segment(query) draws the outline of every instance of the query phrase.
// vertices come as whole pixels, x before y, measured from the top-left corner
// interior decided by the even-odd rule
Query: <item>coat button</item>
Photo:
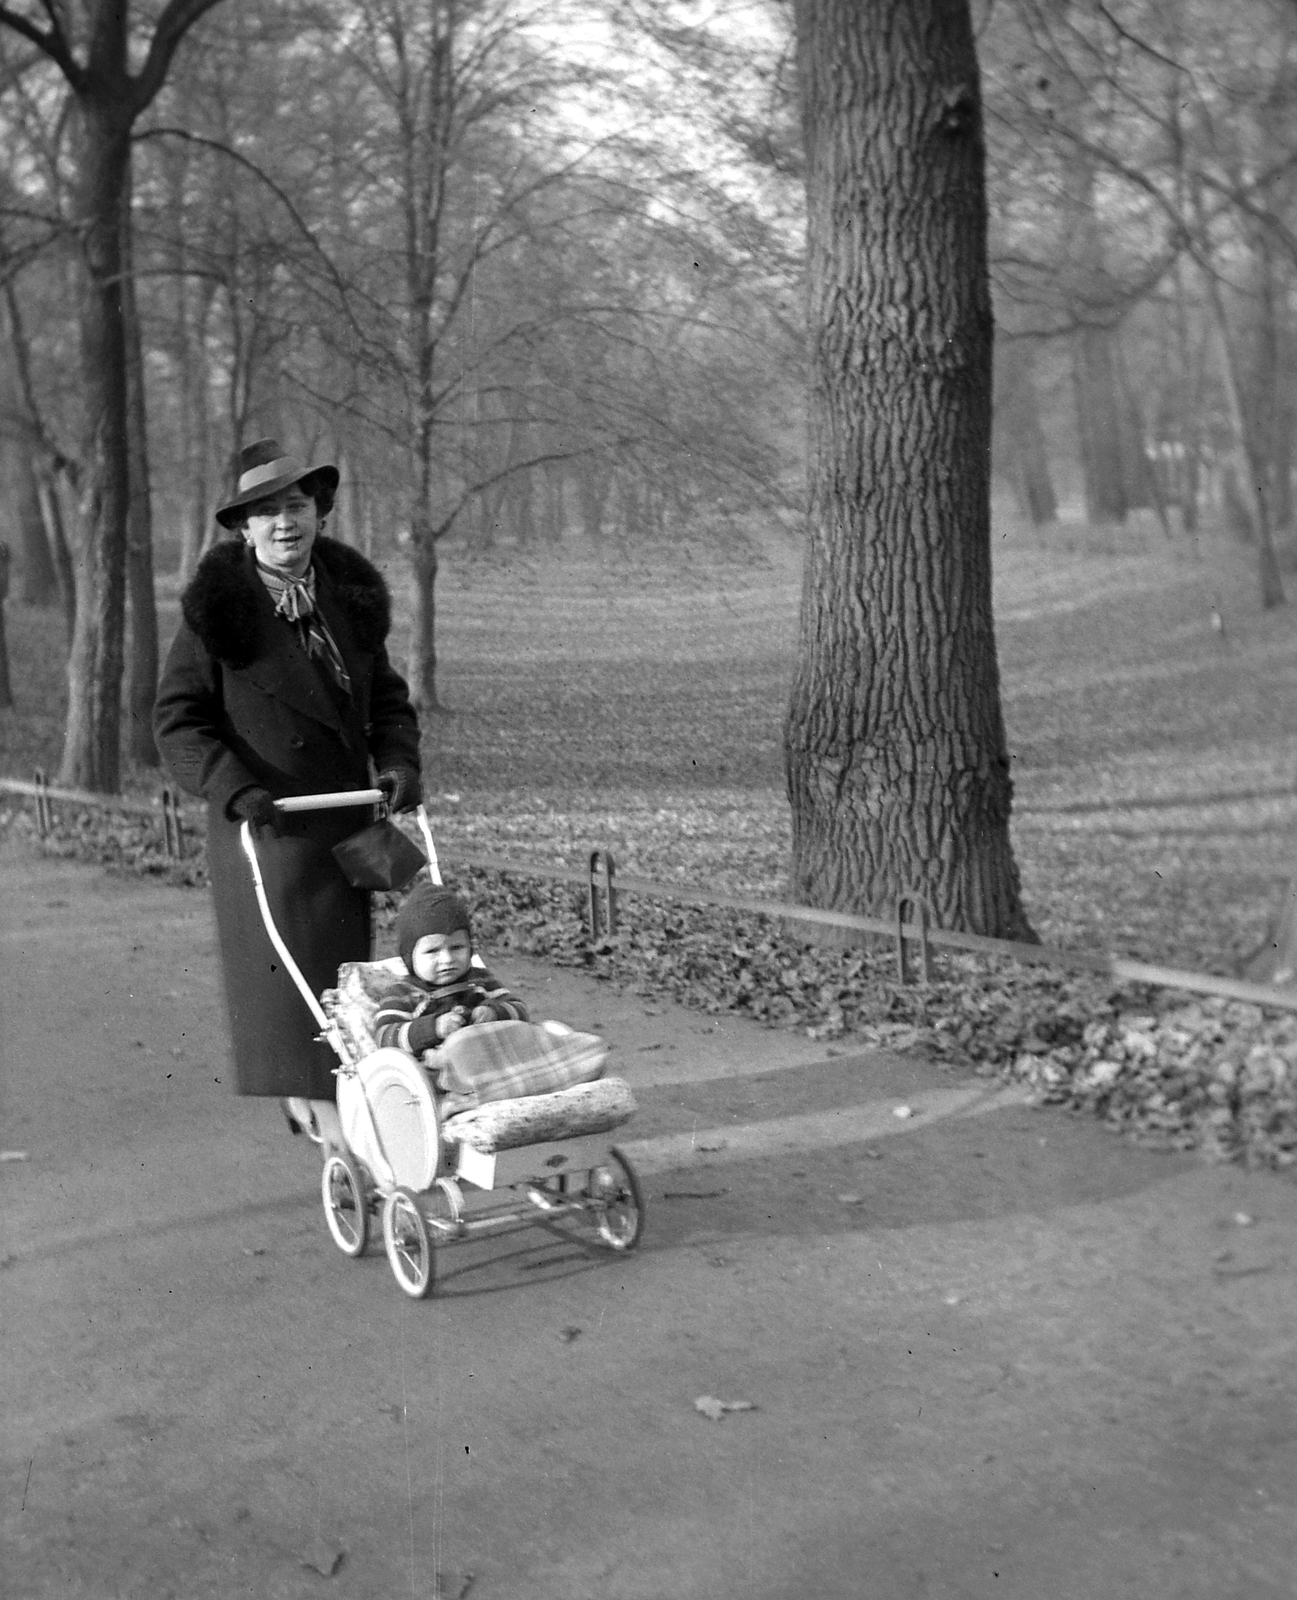
[[[304,745],[305,741],[303,736],[299,734],[294,734],[290,739],[290,747],[294,749],[301,749]]]

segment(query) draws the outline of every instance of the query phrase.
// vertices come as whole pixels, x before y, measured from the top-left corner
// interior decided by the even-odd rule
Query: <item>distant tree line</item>
[[[192,573],[240,446],[268,432],[343,469],[333,531],[376,556],[405,556],[411,683],[424,706],[436,706],[436,576],[448,536],[472,549],[727,535],[803,501],[805,151],[789,0],[757,0],[704,26],[695,7],[642,0],[285,0],[275,5],[0,2],[0,486],[23,600],[61,605],[72,656],[64,780],[112,789],[120,779],[119,706],[128,707],[129,754],[144,760],[157,651],[153,566]],[[1070,442],[1091,519],[1114,524],[1147,505],[1174,535],[1212,506],[1256,549],[1264,604],[1283,599],[1279,555],[1294,519],[1292,436],[1297,417],[1296,6],[1263,0],[981,0],[970,8],[982,75],[996,343],[996,463],[1032,521],[1057,513],[1059,390],[1070,392]]]
[[[331,530],[379,559],[399,549],[407,557],[411,683],[422,704],[436,706],[435,579],[447,535],[489,554],[500,542],[541,547],[578,532],[593,544],[706,534],[721,539],[800,504],[800,340],[794,296],[800,245],[752,187],[716,171],[707,154],[709,110],[613,0],[288,0],[273,7],[189,5],[189,36],[145,101],[127,70],[158,25],[106,0],[83,7],[0,6],[0,134],[9,157],[0,184],[0,475],[29,603],[61,602],[72,642],[94,617],[103,633],[71,673],[73,705],[63,779],[114,788],[120,774],[112,740],[119,688],[132,708],[133,755],[148,760],[147,711],[157,666],[152,563],[187,576],[216,532],[212,517],[242,444],[272,433],[306,456],[337,460],[343,480]],[[107,19],[117,17],[115,95],[132,110],[115,123],[126,151],[113,262],[89,260],[81,206],[94,144],[82,103]],[[88,407],[84,310],[96,293],[120,314],[123,386],[107,433]],[[105,502],[92,460],[106,451],[123,468]]]

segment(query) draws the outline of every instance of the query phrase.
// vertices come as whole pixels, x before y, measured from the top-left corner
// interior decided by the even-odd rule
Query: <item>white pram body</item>
[[[326,1222],[337,1247],[353,1258],[364,1254],[374,1213],[380,1216],[386,1252],[398,1285],[413,1298],[425,1297],[434,1283],[436,1246],[508,1224],[580,1213],[594,1221],[602,1242],[619,1251],[633,1248],[641,1236],[643,1204],[638,1180],[623,1152],[608,1144],[607,1135],[630,1119],[636,1105],[624,1081],[601,1076],[606,1049],[602,1041],[556,1022],[478,1024],[452,1036],[437,1052],[477,1054],[502,1063],[483,1100],[444,1116],[430,1071],[402,1050],[377,1047],[371,1024],[384,996],[405,970],[399,960],[344,964],[336,987],[315,998],[273,924],[249,826],[242,837],[267,931],[339,1059],[337,1105],[346,1148],[326,1151],[321,1183]],[[362,795],[301,797],[280,806],[373,803],[376,790]],[[418,813],[434,882],[441,874],[423,807]],[[494,1196],[494,1204],[469,1214],[464,1187]],[[507,1090],[514,1083],[566,1085],[512,1096]]]

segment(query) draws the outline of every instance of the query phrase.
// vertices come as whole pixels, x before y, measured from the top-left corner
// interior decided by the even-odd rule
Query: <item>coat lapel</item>
[[[351,679],[351,699],[341,726],[345,739],[365,749],[367,731],[365,711],[369,703],[369,692],[373,666],[373,655],[358,648],[346,611],[339,605],[332,580],[321,564],[316,564],[316,603],[339,649]]]

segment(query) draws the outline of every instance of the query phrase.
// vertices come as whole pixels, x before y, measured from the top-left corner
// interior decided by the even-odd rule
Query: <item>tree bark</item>
[[[1003,434],[1003,459],[1023,511],[1036,528],[1052,522],[1057,518],[1057,502],[1050,472],[1047,443],[1040,418],[1040,404],[1035,382],[1033,353],[1022,340],[1001,347],[1002,402],[996,406],[996,417]]]
[[[41,608],[54,606],[59,600],[59,586],[42,519],[37,481],[29,448],[12,444],[7,450],[13,510],[21,553],[21,579],[20,598],[24,604]]]
[[[134,283],[130,172],[122,208],[122,288],[124,333],[126,346],[129,482],[127,528],[127,585],[129,605],[129,654],[126,695],[129,753],[132,759],[151,768],[160,764],[151,726],[158,676],[158,628],[153,563],[153,542],[146,392],[140,327]]]
[[[810,355],[810,507],[797,668],[784,734],[792,822],[794,894],[812,905],[868,914],[882,911],[913,890],[926,896],[940,925],[1009,938],[1031,938],[1009,838],[1011,791],[991,609],[990,458],[992,319],[986,259],[986,207],[979,75],[967,0],[798,0],[798,55],[807,159]]]
[[[1103,326],[1086,326],[1077,331],[1072,340],[1073,372],[1080,456],[1088,520],[1094,523],[1124,523],[1129,507],[1125,490],[1126,468],[1121,436],[1122,410],[1114,367],[1111,331]]]
[[[126,364],[121,281],[121,210],[128,173],[130,114],[104,96],[78,98],[80,148],[77,166],[76,213],[80,231],[83,281],[80,309],[81,382],[84,411],[84,439],[79,526],[75,551],[77,615],[68,669],[69,703],[60,781],[63,785],[115,793],[120,787],[120,700],[123,676],[126,531],[129,505]]]
[[[10,709],[14,704],[11,681],[6,626],[5,606],[9,590],[11,552],[8,544],[0,540],[0,709]]]
[[[410,620],[409,685],[413,702],[419,710],[431,712],[441,709],[437,694],[436,614],[435,587],[439,564],[436,539],[426,530],[412,537],[409,548],[411,616]]]
[[[1285,594],[1273,544],[1266,467],[1252,437],[1243,404],[1237,354],[1230,330],[1218,279],[1212,270],[1205,273],[1210,308],[1219,351],[1221,373],[1228,411],[1233,428],[1238,464],[1236,481],[1258,545],[1258,577],[1262,609],[1270,609],[1285,604]]]
[[[65,637],[69,650],[75,634],[76,614],[76,583],[74,566],[66,534],[60,496],[54,472],[38,470],[36,480],[42,519],[55,572],[65,628]]]
[[[52,606],[59,598],[59,585],[41,514],[35,459],[44,453],[38,422],[32,417],[20,372],[27,354],[18,348],[23,335],[19,321],[11,314],[12,299],[0,299],[0,326],[4,332],[6,348],[0,356],[0,415],[5,435],[0,440],[0,469],[9,486],[11,511],[18,531],[21,569],[21,598],[24,604],[40,607]]]

